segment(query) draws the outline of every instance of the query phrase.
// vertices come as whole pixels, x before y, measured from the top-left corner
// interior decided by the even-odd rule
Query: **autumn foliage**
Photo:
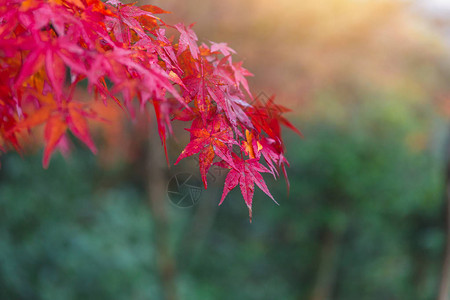
[[[102,102],[106,105],[117,105],[133,114],[136,107],[142,110],[153,107],[162,144],[166,148],[166,139],[172,132],[171,122],[175,120],[188,122],[190,140],[176,162],[198,153],[201,176],[206,189],[207,185],[206,175],[213,164],[230,170],[226,178],[221,204],[230,190],[239,185],[250,213],[255,184],[273,199],[260,173],[269,173],[277,177],[280,171],[286,176],[284,148],[279,124],[286,125],[300,134],[282,115],[287,109],[275,104],[272,98],[265,103],[253,97],[246,79],[251,73],[242,67],[242,62],[233,62],[232,54],[236,52],[224,43],[199,44],[192,26],[182,24],[168,25],[159,16],[168,12],[151,5],[125,5],[116,0],[111,0],[104,3],[98,0],[0,0],[0,151],[11,149],[20,150],[25,137],[37,126],[44,126],[45,149],[42,166],[47,167],[53,152],[65,142],[69,131],[96,153],[96,147],[91,136],[88,123],[93,120],[102,121],[93,107],[93,103]],[[79,99],[75,90],[85,88],[96,97],[89,99]]]

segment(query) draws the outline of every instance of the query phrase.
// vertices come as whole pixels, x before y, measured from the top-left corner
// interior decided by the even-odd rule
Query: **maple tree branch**
[[[96,101],[101,100],[106,105],[112,98],[121,109],[135,115],[133,108],[137,98],[141,112],[147,103],[153,103],[158,129],[165,149],[165,138],[171,131],[171,115],[178,116],[177,120],[188,122],[192,121],[190,130],[191,140],[176,161],[200,152],[201,160],[199,166],[205,188],[207,184],[206,173],[216,160],[224,169],[235,168],[228,176],[221,201],[239,184],[245,202],[251,215],[255,184],[274,200],[260,174],[271,173],[278,176],[274,165],[284,168],[288,163],[285,157],[280,128],[281,124],[299,133],[280,113],[288,110],[274,104],[272,100],[253,106],[246,101],[247,95],[252,98],[246,77],[253,75],[242,66],[242,62],[233,62],[230,54],[236,52],[224,43],[198,44],[198,39],[192,27],[179,23],[173,26],[167,25],[154,15],[166,12],[152,5],[135,6],[136,2],[125,6],[120,0],[109,1],[91,0],[88,7],[80,1],[65,1],[55,3],[43,0],[34,0],[32,5],[21,5],[21,1],[6,1],[4,7],[0,12],[0,32],[13,32],[13,39],[8,36],[8,42],[2,45],[0,60],[2,67],[0,86],[0,114],[0,139],[19,152],[21,147],[20,132],[44,125],[44,135],[45,147],[43,161],[44,168],[48,167],[51,157],[58,145],[70,132],[91,149],[93,153],[97,152],[87,121],[91,119],[102,119],[88,110],[93,101],[84,101],[72,98],[74,90],[85,85],[80,82],[85,78],[89,90],[94,92]],[[156,222],[165,223],[164,213],[158,214],[160,207],[156,184],[150,182],[153,208]],[[166,35],[167,28],[176,29],[178,42]],[[230,144],[238,144],[240,154],[232,156]],[[240,144],[243,131],[247,137],[247,152]],[[156,183],[160,178],[157,171],[151,170],[153,178]],[[68,97],[66,96],[68,81],[68,71],[70,71],[70,86]],[[43,23],[41,15],[44,10],[49,14]],[[25,99],[33,98],[32,104],[24,106]]]

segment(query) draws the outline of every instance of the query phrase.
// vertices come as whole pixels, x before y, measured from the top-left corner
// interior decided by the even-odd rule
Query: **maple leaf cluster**
[[[260,173],[269,173],[278,177],[280,169],[286,176],[284,149],[281,137],[280,124],[286,125],[299,133],[282,115],[287,109],[275,104],[271,98],[266,104],[252,96],[246,78],[252,74],[243,67],[241,62],[232,62],[232,55],[236,52],[223,43],[198,44],[198,38],[192,28],[181,23],[173,26],[167,24],[158,16],[167,12],[153,5],[136,6],[132,4],[125,5],[116,0],[111,0],[104,3],[98,0],[0,0],[0,152],[12,148],[20,152],[20,136],[37,126],[44,126],[45,147],[42,164],[47,168],[52,153],[65,142],[69,131],[96,153],[96,147],[90,135],[88,120],[99,118],[92,108],[92,102],[101,101],[108,106],[112,101],[133,115],[137,102],[141,110],[153,105],[162,145],[166,148],[166,137],[172,133],[171,121],[176,120],[189,122],[190,141],[176,161],[198,153],[201,176],[206,189],[207,185],[206,175],[213,164],[230,170],[226,178],[221,203],[230,190],[239,185],[251,216],[251,210],[255,184],[273,199]],[[85,88],[94,95],[93,100],[78,99],[75,90]],[[168,36],[167,31],[174,31],[176,37]],[[246,98],[253,100],[250,105]]]

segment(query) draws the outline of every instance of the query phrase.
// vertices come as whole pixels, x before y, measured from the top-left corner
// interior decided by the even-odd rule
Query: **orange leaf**
[[[22,2],[20,9],[22,11],[26,11],[30,9],[31,8],[37,7],[39,4],[40,3],[34,0],[26,0]]]
[[[66,122],[63,119],[61,115],[52,115],[46,124],[44,136],[45,137],[46,145],[44,152],[43,163],[43,167],[47,169],[49,162],[50,158],[56,146],[63,135],[66,132],[67,126]]]
[[[253,141],[253,133],[247,130],[247,129],[245,130],[246,138],[245,147],[247,152],[249,153],[250,158],[255,158],[255,152],[254,154],[252,139]]]
[[[182,80],[181,79],[175,72],[171,71],[170,71],[168,75],[171,80],[176,83],[185,88],[186,88]]]
[[[13,131],[19,131],[23,129],[28,129],[34,127],[43,123],[48,120],[48,119],[53,108],[53,107],[49,106],[45,106],[30,115],[30,117],[29,117],[24,120],[20,122],[14,127]]]
[[[70,129],[73,134],[87,145],[93,153],[97,153],[97,149],[94,143],[91,138],[88,125],[85,118],[76,108],[70,107],[69,109],[70,121],[69,125]]]
[[[81,9],[85,8],[85,7],[81,0],[66,0],[66,2],[68,2],[74,4],[80,8],[83,8]]]
[[[142,5],[144,6],[140,6],[140,9],[144,10],[151,13],[158,14],[168,14],[172,12],[166,11],[156,6],[150,5]]]

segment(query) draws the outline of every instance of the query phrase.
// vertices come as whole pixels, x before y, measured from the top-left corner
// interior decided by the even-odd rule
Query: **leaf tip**
[[[49,155],[45,154],[42,161],[42,165],[44,169],[48,169],[50,159]]]

